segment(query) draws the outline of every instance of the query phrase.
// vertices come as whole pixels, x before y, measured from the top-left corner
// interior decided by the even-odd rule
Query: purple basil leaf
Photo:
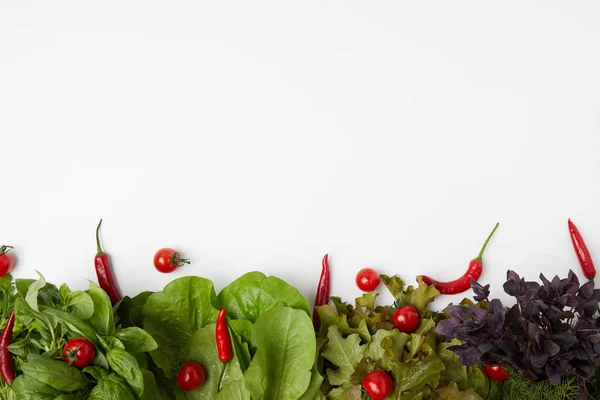
[[[591,362],[587,361],[573,361],[572,363],[575,368],[576,373],[580,376],[587,380],[591,379],[594,375],[595,374],[595,370],[594,366]]]
[[[593,346],[594,351],[596,354],[600,354],[600,343],[595,343]]]
[[[554,341],[547,340],[545,341],[544,342],[544,351],[547,352],[550,357],[552,357],[559,353],[560,349],[560,346],[553,342]]]
[[[586,299],[587,299],[591,298],[594,293],[594,285],[593,281],[588,281],[588,282],[581,286],[579,290],[579,294],[585,298]]]
[[[471,313],[470,309],[466,307],[455,305],[451,305],[447,307],[446,307],[444,311],[450,316],[448,317],[454,317],[463,320],[468,317]]]
[[[503,286],[504,290],[507,294],[511,296],[515,296],[519,294],[520,290],[520,285],[519,281],[511,280],[507,280],[504,284]]]
[[[558,333],[551,336],[551,340],[557,344],[562,348],[564,349],[568,349],[577,343],[577,339],[574,335],[570,333],[565,332],[563,333]]]
[[[493,349],[494,348],[494,344],[491,341],[487,341],[487,342],[481,344],[477,346],[477,348],[481,353],[485,353]]]
[[[481,354],[477,348],[475,347],[471,347],[462,353],[459,358],[459,361],[462,365],[467,366],[473,366],[479,364],[480,360]]]
[[[568,277],[569,284],[570,283],[575,283],[573,284],[579,285],[579,280],[576,274],[571,270],[569,270]]]
[[[557,363],[547,363],[545,366],[545,371],[550,381],[553,385],[558,385],[561,383],[562,379],[562,373],[564,373],[564,370],[563,370],[559,367]]]
[[[471,310],[473,314],[473,317],[479,320],[483,321],[487,321],[488,317],[488,311],[485,310],[477,307],[475,306],[471,306]]]
[[[434,330],[437,333],[443,335],[448,339],[452,339],[456,337],[461,327],[460,322],[455,318],[449,318],[439,322]]]
[[[541,368],[545,365],[548,360],[548,354],[546,353],[532,353],[530,356],[531,365],[537,368]]]

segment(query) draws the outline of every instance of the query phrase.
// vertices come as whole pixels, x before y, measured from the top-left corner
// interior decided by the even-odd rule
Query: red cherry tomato
[[[418,328],[420,321],[420,316],[417,310],[413,306],[409,305],[404,305],[395,311],[392,317],[392,321],[396,327],[400,332],[409,333],[414,332]]]
[[[370,268],[365,268],[360,270],[357,274],[356,279],[356,283],[359,289],[365,292],[370,292],[376,289],[380,282],[380,278],[378,273],[374,270]]]
[[[14,265],[14,257],[8,252],[14,247],[10,246],[2,245],[0,248],[0,277],[10,273]]]
[[[82,368],[90,364],[94,358],[95,354],[95,349],[93,344],[86,338],[79,337],[70,340],[66,343],[63,349],[63,357],[66,362],[79,368]]]
[[[485,368],[486,373],[489,378],[496,381],[504,381],[508,379],[510,375],[508,371],[506,369],[499,365],[486,365]]]
[[[191,391],[196,389],[203,385],[205,378],[205,374],[203,369],[201,365],[195,362],[191,361],[184,364],[184,365],[176,377],[176,382],[178,386],[182,389],[186,391]]]
[[[191,262],[189,260],[181,258],[180,254],[175,250],[171,248],[163,248],[158,250],[154,256],[154,265],[157,270],[163,273],[168,273],[172,272],[179,267],[183,266],[184,264],[188,264]]]
[[[390,394],[393,386],[391,377],[385,372],[380,370],[376,370],[367,374],[363,380],[362,384],[364,389],[370,397],[374,400],[385,400]]]

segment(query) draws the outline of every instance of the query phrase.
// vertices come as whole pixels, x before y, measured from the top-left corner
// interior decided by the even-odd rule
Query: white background
[[[514,269],[529,279],[580,270],[567,233],[567,217],[575,220],[600,265],[600,3],[593,1],[424,2],[284,1],[108,1],[97,2],[1,0],[0,9],[0,242],[15,246],[15,277],[32,277],[37,269],[51,281],[83,289],[94,278],[94,228],[102,216],[104,247],[113,257],[117,277],[124,294],[159,289],[175,277],[196,274],[213,279],[218,290],[245,272],[257,269],[290,281],[312,302],[324,253],[330,253],[334,294],[352,300],[359,292],[354,283],[355,271],[368,265],[385,274],[398,273],[411,283],[418,272],[449,280],[462,274],[497,220],[501,224],[486,253],[482,282],[492,284],[493,295],[500,296],[507,269]],[[174,246],[194,262],[171,275],[160,274],[151,266],[154,252],[163,246]],[[438,307],[463,295],[437,301]]]

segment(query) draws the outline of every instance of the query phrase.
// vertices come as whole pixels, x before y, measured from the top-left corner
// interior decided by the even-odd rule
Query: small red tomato
[[[172,272],[179,267],[183,266],[184,264],[188,264],[191,262],[189,260],[181,258],[180,254],[175,250],[171,248],[163,248],[158,250],[154,256],[154,265],[157,270],[163,273],[168,273]]]
[[[392,317],[392,321],[396,327],[400,332],[409,333],[414,332],[418,328],[420,321],[420,316],[417,310],[413,306],[409,305],[404,305],[395,311]]]
[[[390,394],[393,386],[391,377],[384,371],[379,370],[375,370],[367,374],[363,380],[362,384],[364,389],[370,397],[374,400],[385,400]]]
[[[506,369],[499,365],[486,365],[485,368],[486,373],[489,378],[496,381],[504,381],[508,379],[510,375],[508,371]]]
[[[196,389],[203,385],[205,378],[205,374],[203,369],[201,365],[195,362],[191,361],[186,363],[185,363],[176,377],[176,382],[178,386],[182,389],[186,391],[191,391]]]
[[[356,279],[356,283],[359,289],[365,292],[370,292],[376,289],[380,282],[380,278],[378,273],[374,270],[370,268],[365,268],[360,270],[357,274]]]
[[[0,277],[10,273],[14,265],[14,260],[13,256],[9,252],[14,247],[10,246],[2,245],[0,248]]]
[[[90,364],[94,358],[95,354],[95,349],[93,344],[86,338],[79,337],[70,340],[66,343],[63,349],[63,357],[66,362],[79,368],[82,368]]]

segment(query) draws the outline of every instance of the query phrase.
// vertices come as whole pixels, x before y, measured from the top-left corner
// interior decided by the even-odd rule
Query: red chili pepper
[[[216,342],[219,358],[221,362],[226,362],[230,360],[232,356],[232,352],[230,338],[227,325],[226,318],[226,309],[222,308],[218,316],[216,323]]]
[[[5,383],[10,384],[15,378],[12,362],[12,355],[8,349],[8,347],[11,343],[13,330],[14,326],[14,310],[13,310],[0,337],[0,373]]]
[[[100,243],[99,236],[99,232],[102,222],[102,218],[97,226],[96,233],[97,253],[95,257],[95,267],[99,285],[108,295],[113,306],[120,301],[122,297],[113,276],[111,264],[109,255],[103,252]]]
[[[489,241],[499,225],[499,223],[497,223],[492,231],[489,235],[476,258],[470,261],[467,271],[459,278],[455,280],[447,282],[443,282],[437,281],[427,276],[421,276],[423,283],[430,285],[434,285],[438,289],[441,294],[458,294],[467,291],[470,287],[471,279],[478,280],[481,275],[483,266],[482,261],[482,257]]]
[[[586,277],[591,280],[595,278],[596,270],[588,249],[578,229],[573,222],[569,218],[568,225],[570,234],[573,246],[581,266],[583,272]]]
[[[330,293],[330,269],[328,261],[328,253],[322,258],[322,270],[320,278],[318,285],[314,306],[321,306],[329,303]],[[313,311],[313,324],[316,331],[320,330],[320,317],[315,307]]]

